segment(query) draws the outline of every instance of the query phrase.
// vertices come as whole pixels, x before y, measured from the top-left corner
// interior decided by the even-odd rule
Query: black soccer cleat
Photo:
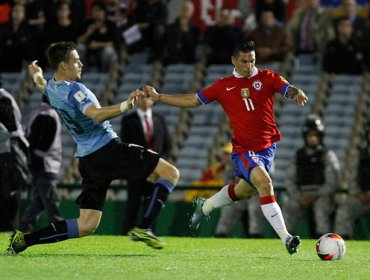
[[[296,254],[301,243],[300,238],[299,236],[291,236],[287,238],[286,243],[286,247],[290,255]]]

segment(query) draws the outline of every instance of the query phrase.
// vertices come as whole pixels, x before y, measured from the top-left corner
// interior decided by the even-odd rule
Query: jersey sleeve
[[[290,84],[285,78],[278,74],[274,72],[271,72],[273,84],[273,88],[275,92],[279,92],[281,95],[285,97],[286,96],[287,88],[288,88]]]
[[[218,97],[220,90],[220,80],[218,80],[209,87],[198,92],[197,95],[198,98],[203,105],[205,105],[209,103],[218,99]]]
[[[91,105],[95,103],[92,97],[93,93],[82,84],[78,83],[73,83],[71,86],[71,90],[68,97],[69,102],[75,106],[78,107],[81,112],[85,113],[86,109]]]

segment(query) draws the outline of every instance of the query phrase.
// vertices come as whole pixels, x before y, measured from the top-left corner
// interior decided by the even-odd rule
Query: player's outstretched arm
[[[138,89],[132,92],[131,92],[127,100],[118,104],[110,106],[104,107],[98,107],[94,104],[90,105],[85,111],[85,115],[90,118],[97,122],[103,122],[111,119],[133,108],[136,100],[140,95],[144,95],[144,92],[140,91]]]
[[[37,65],[37,60],[35,60],[30,64],[28,66],[28,71],[34,82],[39,90],[43,93],[44,93],[44,89],[46,85],[46,81],[44,77],[43,76],[43,72],[41,67]]]
[[[199,106],[201,104],[196,94],[195,93],[181,94],[173,94],[173,95],[158,93],[154,87],[148,86],[144,86],[143,90],[153,101],[157,101],[174,106],[185,108],[191,108]]]
[[[306,95],[302,90],[291,85],[287,88],[287,97],[293,99],[298,105],[303,106],[304,106],[307,101],[308,101],[308,97]]]

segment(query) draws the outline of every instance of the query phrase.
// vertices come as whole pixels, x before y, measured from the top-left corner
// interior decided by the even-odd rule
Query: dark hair
[[[243,39],[239,41],[238,41],[235,46],[233,53],[233,56],[237,57],[238,56],[240,52],[250,52],[255,51],[255,42],[252,40]]]
[[[70,1],[66,0],[59,0],[56,4],[56,10],[58,10],[64,5],[68,5],[70,9],[70,6],[71,8]]]
[[[91,4],[90,9],[92,9],[96,7],[100,9],[101,10],[103,10],[106,14],[107,12],[107,8],[106,3],[105,5],[102,1],[96,0],[98,1],[93,1]]]
[[[76,50],[76,44],[72,42],[68,42],[62,41],[64,42],[59,42],[51,44],[48,48],[46,52],[46,56],[47,56],[50,67],[55,71],[57,70],[59,63],[63,61],[67,62],[71,51]]]

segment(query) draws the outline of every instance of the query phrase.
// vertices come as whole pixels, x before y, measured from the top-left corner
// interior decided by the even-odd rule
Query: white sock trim
[[[208,199],[207,199],[203,205],[202,209],[205,215],[207,215],[215,209],[223,207],[232,204],[233,202],[228,193],[228,189],[229,185],[226,185],[218,192],[214,195]]]

